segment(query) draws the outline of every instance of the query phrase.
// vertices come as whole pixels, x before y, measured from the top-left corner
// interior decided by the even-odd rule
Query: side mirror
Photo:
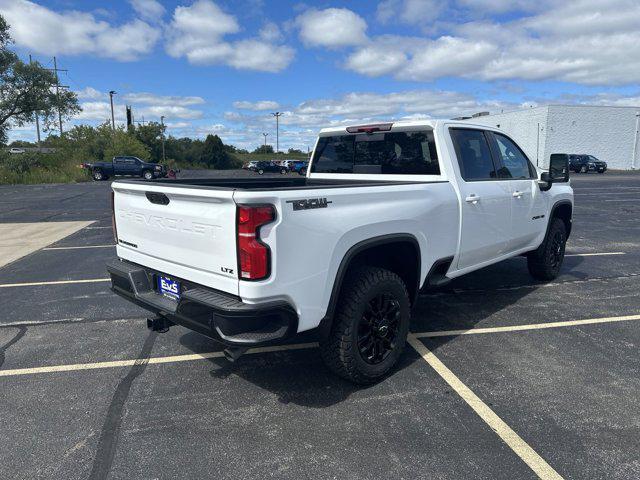
[[[569,181],[569,156],[566,154],[551,154],[550,159],[549,173],[550,179],[552,183],[561,183]]]
[[[546,191],[550,190],[553,182],[551,176],[548,172],[542,172],[540,176],[539,187],[541,191]]]

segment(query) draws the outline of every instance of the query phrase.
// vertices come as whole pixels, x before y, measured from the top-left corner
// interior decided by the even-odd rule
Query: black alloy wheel
[[[374,365],[378,364],[385,360],[394,349],[400,326],[400,304],[389,294],[382,292],[369,301],[363,314],[358,327],[358,349],[362,358],[367,364]]]
[[[562,262],[564,257],[564,253],[566,242],[564,235],[564,231],[555,231],[551,240],[551,246],[549,250],[549,264],[552,269],[556,269]]]

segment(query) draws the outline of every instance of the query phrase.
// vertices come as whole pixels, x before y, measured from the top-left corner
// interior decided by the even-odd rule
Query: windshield
[[[366,133],[320,137],[312,161],[312,173],[398,174],[411,175],[439,175],[440,171],[432,129],[419,131]]]

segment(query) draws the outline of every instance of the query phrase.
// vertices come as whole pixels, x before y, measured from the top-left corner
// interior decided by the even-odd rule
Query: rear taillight
[[[111,215],[112,223],[112,229],[114,237],[115,242],[116,244],[118,243],[117,230],[115,213],[115,209],[114,200],[115,194],[113,190],[111,192],[111,203],[112,217]]]
[[[275,208],[271,205],[238,205],[237,210],[237,230],[238,262],[239,278],[245,280],[259,280],[268,277],[270,273],[270,248],[260,240],[260,227],[275,220],[276,215]]]

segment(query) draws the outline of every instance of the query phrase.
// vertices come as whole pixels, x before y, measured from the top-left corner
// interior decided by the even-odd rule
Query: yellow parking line
[[[35,286],[55,285],[70,284],[94,283],[101,282],[106,282],[112,280],[109,278],[102,278],[98,279],[71,280],[50,281],[46,282],[34,282],[20,283],[4,284],[0,284],[0,288],[20,287]]]
[[[39,367],[0,370],[0,377],[16,376],[46,373],[66,372],[110,368],[131,366],[144,363],[149,365],[156,364],[173,363],[202,360],[214,358],[219,358],[224,356],[222,351],[215,351],[202,353],[157,357],[152,357],[148,359],[133,359],[76,364],[58,365]],[[291,350],[297,350],[317,347],[318,343],[304,343],[302,344],[297,344],[263,347],[251,349],[245,353],[249,354],[276,352]]]
[[[554,322],[509,326],[476,328],[425,332],[412,334],[417,338],[426,338],[465,335],[521,331],[546,329],[573,326],[629,321],[640,320],[640,315],[629,315],[627,316],[609,317],[601,318]]]
[[[476,413],[537,475],[542,480],[561,480],[562,478],[546,461],[513,430],[486,404],[452,372],[413,334],[409,334],[408,342],[419,354]]]

